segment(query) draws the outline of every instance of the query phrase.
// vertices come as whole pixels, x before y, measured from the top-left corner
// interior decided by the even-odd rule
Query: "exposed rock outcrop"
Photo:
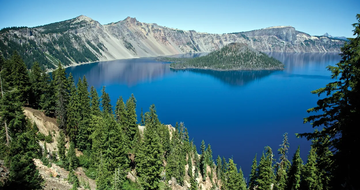
[[[33,61],[37,61],[49,68],[54,68],[58,61],[62,62],[65,65],[73,65],[88,62],[130,58],[147,57],[180,54],[192,52],[210,52],[219,49],[228,44],[233,42],[244,43],[257,50],[265,52],[339,52],[345,41],[324,36],[316,37],[297,31],[292,27],[273,27],[245,32],[222,34],[213,34],[197,32],[192,30],[188,31],[165,27],[150,23],[143,23],[138,21],[134,18],[128,17],[121,21],[104,25],[88,17],[82,15],[73,19],[32,28],[25,27],[17,28],[7,28],[0,31],[0,47],[2,52],[7,59],[15,49],[24,57],[26,64],[30,67]]]

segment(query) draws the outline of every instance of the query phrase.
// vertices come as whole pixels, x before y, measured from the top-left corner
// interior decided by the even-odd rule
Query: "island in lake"
[[[232,70],[280,70],[284,69],[284,64],[277,60],[265,54],[250,47],[246,44],[242,43],[231,43],[218,50],[212,52],[205,56],[193,58],[184,58],[162,57],[158,59],[162,61],[171,62],[170,68],[175,69],[183,70],[184,69],[196,69],[219,70],[223,71]]]

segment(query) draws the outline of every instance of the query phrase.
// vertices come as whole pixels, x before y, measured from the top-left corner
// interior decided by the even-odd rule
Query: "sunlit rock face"
[[[71,65],[89,62],[142,57],[150,57],[176,54],[209,52],[217,50],[230,43],[244,43],[257,50],[265,52],[339,52],[345,41],[325,36],[314,36],[295,30],[295,28],[290,26],[285,26],[273,27],[245,32],[222,34],[213,34],[197,32],[193,30],[188,31],[170,28],[151,23],[144,23],[140,22],[134,18],[128,17],[121,21],[104,25],[88,17],[82,15],[73,19],[32,28],[22,27],[23,28],[3,29],[0,33],[0,48],[5,57],[9,57],[12,53],[16,45],[25,48],[19,53],[29,57],[24,61],[38,61],[42,64],[47,65],[56,65],[59,61],[66,65]],[[40,61],[39,56],[46,57]]]

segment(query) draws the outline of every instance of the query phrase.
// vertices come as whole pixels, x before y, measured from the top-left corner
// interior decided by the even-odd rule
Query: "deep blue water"
[[[200,70],[174,71],[169,68],[169,64],[159,62],[149,58],[109,61],[67,68],[67,72],[72,72],[76,80],[85,75],[90,86],[96,87],[100,96],[102,86],[106,86],[106,90],[110,95],[114,107],[117,99],[121,95],[125,100],[133,93],[137,100],[137,112],[139,116],[142,107],[146,112],[151,104],[155,104],[159,118],[162,123],[175,125],[176,122],[183,122],[188,129],[190,136],[198,147],[198,152],[202,140],[211,144],[214,160],[219,155],[226,158],[233,158],[238,167],[242,167],[245,176],[249,175],[253,158],[257,154],[259,159],[265,146],[271,146],[277,159],[277,150],[282,141],[282,135],[288,131],[290,144],[289,159],[291,159],[298,146],[301,145],[301,155],[305,162],[311,144],[305,139],[299,139],[295,137],[295,133],[309,132],[313,130],[309,124],[303,124],[303,118],[308,116],[307,109],[315,106],[319,96],[309,93],[313,90],[323,87],[332,80],[326,66],[335,64],[340,61],[340,56],[336,54],[283,54],[273,53],[272,56],[285,64],[285,71],[210,71]]]

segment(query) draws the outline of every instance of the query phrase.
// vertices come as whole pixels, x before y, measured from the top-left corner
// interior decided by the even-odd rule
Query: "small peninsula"
[[[158,60],[162,61],[171,62],[170,68],[175,69],[181,70],[188,69],[197,69],[218,70],[222,71],[235,70],[280,70],[284,69],[284,65],[279,61],[269,56],[250,47],[246,44],[242,43],[231,43],[218,50],[212,52],[205,56],[193,58],[179,58],[163,57]]]

